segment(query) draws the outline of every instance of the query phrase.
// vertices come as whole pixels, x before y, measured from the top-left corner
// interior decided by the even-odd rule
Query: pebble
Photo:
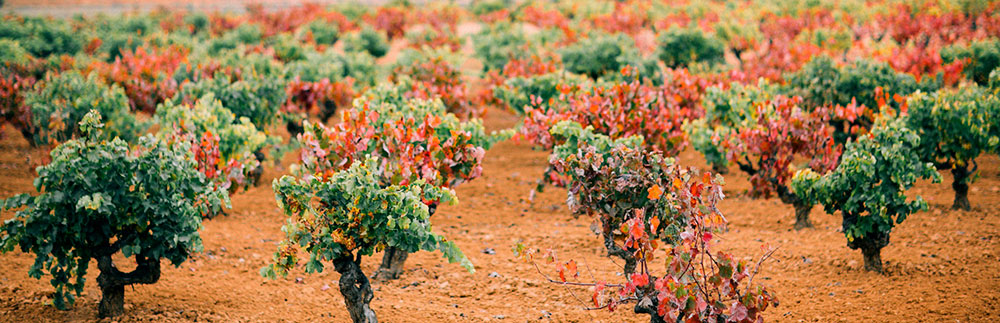
[[[492,272],[487,276],[493,278],[498,278],[502,276],[498,273],[496,272]]]

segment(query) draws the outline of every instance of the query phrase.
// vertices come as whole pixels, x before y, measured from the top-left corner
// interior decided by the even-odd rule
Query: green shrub
[[[31,58],[30,54],[25,49],[21,47],[18,41],[9,39],[0,39],[0,67],[7,67],[11,65],[23,65],[28,63]]]
[[[386,36],[382,33],[367,26],[358,32],[348,34],[344,39],[345,51],[350,52],[360,52],[364,51],[377,58],[385,55],[389,50],[389,44]]]
[[[116,59],[121,56],[122,52],[133,52],[134,50],[145,43],[140,36],[120,33],[113,33],[101,36],[102,41],[98,51],[100,53],[106,54],[105,61],[112,62]]]
[[[786,93],[803,97],[807,107],[812,108],[824,105],[833,104],[838,104],[845,105],[850,104],[850,96],[847,97],[847,102],[843,102],[840,98],[840,94],[837,90],[838,82],[841,74],[841,70],[829,56],[815,56],[798,71],[790,74],[785,77],[787,84],[787,88]],[[850,95],[857,95],[857,93],[853,93]]]
[[[594,37],[583,39],[578,42],[560,49],[559,53],[567,71],[588,76],[595,80],[603,75],[620,74],[621,67],[628,65],[635,54],[630,52],[634,46],[633,41],[625,35],[618,34],[616,35],[599,35]]]
[[[71,28],[66,20],[48,18],[7,16],[1,20],[0,27],[0,39],[11,39],[19,42],[20,46],[36,57],[43,58],[53,55],[60,55],[64,54],[73,55],[82,50],[84,38]]]
[[[259,53],[253,53],[245,54],[234,51],[230,51],[218,56],[210,56],[206,55],[197,59],[190,59],[189,64],[210,64],[213,62],[219,62],[223,68],[230,68],[234,70],[238,70],[244,73],[257,73],[261,75],[279,75],[283,76],[287,66],[298,62],[292,62],[286,65],[275,59],[270,55],[266,55]],[[175,81],[181,83],[185,80],[191,80],[192,75],[188,71],[179,68],[174,77]],[[320,68],[320,65],[315,68]]]
[[[975,160],[980,154],[992,150],[998,139],[992,136],[998,129],[992,129],[997,123],[996,119],[1000,117],[1000,97],[976,87],[954,90],[943,90],[930,95],[918,92],[908,100],[909,114],[907,119],[908,127],[914,130],[920,138],[920,144],[917,148],[916,153],[923,161],[932,163],[940,170],[950,170],[954,176],[952,187],[956,193],[952,209],[970,210],[971,206],[968,199],[969,184],[976,179],[978,167]]]
[[[705,35],[700,29],[694,28],[672,28],[657,37],[658,49],[658,57],[670,68],[687,67],[693,63],[698,63],[715,64],[723,62],[725,45],[723,42],[713,37]]]
[[[51,152],[52,162],[39,168],[34,184],[39,196],[23,194],[2,201],[3,210],[25,207],[4,223],[0,241],[1,251],[8,252],[17,247],[23,252],[35,253],[35,260],[29,272],[30,277],[41,278],[46,272],[52,275],[50,282],[55,288],[53,304],[63,310],[83,291],[90,262],[95,258],[100,272],[96,280],[103,294],[98,309],[98,316],[107,317],[123,314],[125,286],[154,283],[160,278],[161,259],[166,259],[177,267],[202,248],[198,231],[201,227],[200,209],[195,201],[211,199],[228,201],[225,195],[210,192],[203,176],[195,169],[189,145],[182,143],[168,144],[148,136],[141,138],[137,147],[130,148],[126,142],[118,139],[108,141],[101,133],[100,115],[95,110],[85,116],[79,126],[85,137],[63,143]],[[119,253],[128,259],[134,257],[135,269],[127,273],[121,272],[114,264],[113,256]]]
[[[483,63],[484,71],[502,70],[509,60],[513,58],[526,58],[532,54],[530,50],[525,48],[527,40],[523,32],[518,26],[508,23],[500,23],[490,26],[486,26],[478,33],[472,37],[476,57]]]
[[[366,159],[355,162],[350,168],[323,179],[313,176],[302,178],[286,176],[274,181],[273,187],[278,205],[289,219],[283,230],[286,234],[270,265],[261,269],[261,275],[270,278],[285,276],[300,262],[298,249],[303,249],[309,254],[303,270],[310,273],[324,271],[324,261],[332,261],[335,270],[341,274],[339,285],[351,318],[356,322],[377,322],[376,315],[369,305],[374,293],[367,277],[360,267],[362,256],[368,256],[390,246],[408,252],[440,250],[445,258],[454,263],[459,263],[470,272],[474,272],[472,264],[454,243],[432,231],[428,206],[422,202],[427,199],[455,201],[452,191],[427,184],[420,180],[405,186],[383,186],[380,180],[383,170],[378,159]]]
[[[149,18],[145,16],[123,17],[102,17],[97,20],[89,23],[96,25],[95,30],[96,36],[101,40],[101,44],[96,53],[106,54],[105,61],[112,62],[124,52],[134,51],[137,47],[145,45],[147,42],[146,38],[155,29]]]
[[[156,115],[156,121],[161,125],[160,134],[164,137],[173,132],[179,131],[197,136],[209,132],[219,136],[219,154],[223,161],[253,158],[252,154],[266,146],[271,139],[259,129],[247,117],[238,117],[225,107],[214,95],[210,94],[202,97],[192,104],[175,104],[168,102],[157,108]]]
[[[339,40],[340,34],[339,28],[335,25],[321,20],[314,20],[304,27],[312,36],[315,43],[325,45],[334,45]]]
[[[509,0],[477,0],[472,2],[470,11],[475,15],[482,15],[500,11],[509,7],[512,2]]]
[[[786,75],[785,93],[802,96],[808,107],[815,107],[825,105],[835,105],[848,106],[853,100],[870,108],[878,108],[875,88],[881,87],[885,93],[891,94],[908,95],[919,89],[931,92],[941,86],[929,77],[919,84],[912,75],[904,73],[898,73],[886,63],[867,60],[858,60],[846,67],[837,67],[828,56],[818,56],[810,60],[800,71]],[[895,107],[899,107],[894,103],[890,102]]]
[[[238,27],[228,31],[216,38],[212,39],[208,46],[208,52],[214,55],[226,50],[235,49],[241,44],[256,44],[261,42],[263,38],[262,32],[259,26],[254,24],[243,24]]]
[[[211,22],[206,14],[202,12],[189,12],[184,17],[184,23],[192,27],[191,34],[198,34],[202,32],[208,32],[211,25]]]
[[[549,100],[558,99],[560,93],[557,87],[562,84],[570,86],[582,84],[587,81],[581,77],[574,77],[573,75],[559,72],[545,74],[528,77],[516,77],[508,79],[501,85],[494,88],[493,93],[494,97],[504,103],[508,109],[519,114],[523,114],[525,106],[532,105],[531,98],[533,96],[542,103],[534,106],[549,107]]]
[[[271,47],[274,51],[277,59],[283,62],[287,62],[305,60],[307,51],[305,45],[289,34],[279,34],[269,39],[268,42]]]
[[[356,22],[360,21],[365,15],[371,13],[371,7],[361,2],[351,1],[345,1],[343,2],[339,2],[329,7],[333,11],[341,14],[351,21]]]
[[[116,85],[107,86],[95,73],[85,77],[75,71],[69,71],[58,75],[38,84],[35,92],[28,92],[25,96],[25,103],[32,110],[32,120],[36,130],[33,140],[36,144],[60,143],[82,134],[78,125],[87,113],[94,110],[108,117],[103,132],[110,139],[117,137],[134,144],[138,138],[149,127],[148,123],[138,121],[134,114],[130,113],[128,98],[122,88]]]
[[[285,81],[278,76],[269,76],[250,72],[245,74],[242,79],[235,79],[219,73],[213,79],[203,79],[194,83],[185,83],[178,92],[174,99],[175,103],[185,102],[192,103],[209,94],[213,94],[222,104],[222,106],[231,111],[237,118],[246,117],[257,127],[263,129],[269,128],[277,119],[282,106],[286,102]]]
[[[359,87],[368,86],[373,86],[378,78],[377,66],[374,57],[365,52],[350,52],[342,54],[332,51],[327,51],[322,53],[312,52],[307,53],[305,59],[287,64],[283,73],[286,80],[299,79],[306,82],[318,82],[324,79],[328,79],[332,82],[341,80],[347,77],[355,78],[355,85]]]
[[[792,187],[796,195],[811,203],[823,204],[827,213],[841,212],[843,216],[842,228],[850,248],[862,250],[866,270],[881,272],[883,267],[879,251],[889,243],[889,236],[894,226],[902,222],[911,214],[927,208],[927,203],[918,196],[915,200],[908,200],[905,191],[912,187],[918,178],[932,178],[940,182],[940,176],[931,164],[923,162],[917,153],[921,138],[916,132],[907,128],[904,119],[883,116],[875,121],[876,125],[868,135],[861,136],[855,141],[848,143],[839,165],[833,171],[822,176],[808,169],[797,172],[792,181]]]

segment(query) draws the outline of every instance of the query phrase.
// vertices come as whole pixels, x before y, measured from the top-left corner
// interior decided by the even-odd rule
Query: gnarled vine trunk
[[[263,172],[263,163],[265,160],[265,156],[261,148],[254,152],[255,159],[258,161],[258,166],[250,172],[249,177],[254,186],[258,187],[262,184],[260,180],[262,176]]]
[[[971,205],[968,199],[969,184],[968,183],[972,172],[968,168],[967,166],[959,167],[957,166],[951,169],[954,179],[952,185],[955,195],[952,209],[957,210],[971,210]]]
[[[329,121],[329,119],[333,117],[336,113],[338,107],[336,103],[332,100],[325,100],[321,103],[322,107],[319,118],[325,123]]]
[[[797,230],[808,228],[814,227],[809,219],[809,215],[812,209],[812,205],[808,205],[804,203],[797,203],[793,205],[795,211],[796,221],[793,227]]]
[[[408,253],[404,250],[393,247],[387,247],[384,252],[382,262],[373,276],[373,279],[384,281],[398,279],[402,273],[405,262],[408,257]]]
[[[626,277],[635,272],[637,262],[634,256],[634,250],[624,249],[615,242],[614,231],[614,227],[606,217],[602,222],[602,235],[608,256],[614,256],[622,259],[625,263],[623,269],[623,273]]]
[[[398,279],[404,269],[405,262],[408,257],[408,252],[398,248],[389,246],[385,249],[382,261],[379,267],[372,276],[373,279],[383,281]],[[433,204],[428,206],[429,214],[432,215],[435,213],[437,205]]]
[[[796,220],[794,227],[797,231],[806,228],[812,228],[813,226],[809,218],[810,213],[813,205],[807,203],[802,199],[793,193],[785,185],[776,185],[779,198],[783,203],[792,205],[794,207]]]
[[[158,281],[161,273],[160,263],[159,259],[148,259],[138,255],[135,256],[138,266],[132,272],[124,273],[118,270],[112,261],[111,254],[106,254],[97,258],[100,273],[97,279],[102,295],[98,309],[98,316],[102,318],[118,316],[124,313],[124,294],[125,286],[136,284],[152,284]]]
[[[286,130],[288,131],[292,138],[296,137],[304,131],[304,127],[302,126],[301,121],[297,122],[292,121],[288,121],[286,124]]]
[[[369,281],[363,272],[360,267],[360,255],[357,258],[348,255],[336,258],[333,262],[336,271],[341,274],[339,281],[339,285],[340,291],[344,298],[345,304],[354,323],[376,323],[377,319],[376,315],[370,306],[370,302],[373,298],[373,292]]]
[[[848,247],[861,250],[864,258],[864,265],[866,270],[882,273],[883,269],[880,253],[881,249],[889,244],[890,236],[888,232],[876,231],[867,233],[864,237],[856,238],[848,241]],[[843,228],[845,232],[851,227],[855,225],[860,215],[843,212]]]
[[[650,323],[666,323],[666,321],[658,312],[658,305],[659,301],[657,295],[658,293],[655,289],[651,288],[647,285],[647,287],[643,289],[641,294],[642,296],[633,308],[634,313],[641,314],[648,314],[650,317]]]
[[[711,165],[713,172],[714,172],[718,174],[724,175],[728,174],[728,167],[725,166],[720,164],[713,164]]]

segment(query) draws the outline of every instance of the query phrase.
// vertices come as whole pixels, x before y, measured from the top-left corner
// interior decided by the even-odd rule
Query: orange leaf
[[[654,185],[648,189],[648,198],[651,200],[657,200],[661,197],[663,192],[659,185]]]

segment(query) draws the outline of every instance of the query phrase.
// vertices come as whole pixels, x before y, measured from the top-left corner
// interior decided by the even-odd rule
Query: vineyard
[[[1000,132],[1000,2],[984,0],[709,1],[553,1],[479,0],[468,3],[428,3],[252,5],[238,11],[161,8],[140,12],[52,17],[4,14],[0,24],[0,319],[4,322],[467,322],[497,321],[616,322],[804,322],[997,321],[1000,315]]]

